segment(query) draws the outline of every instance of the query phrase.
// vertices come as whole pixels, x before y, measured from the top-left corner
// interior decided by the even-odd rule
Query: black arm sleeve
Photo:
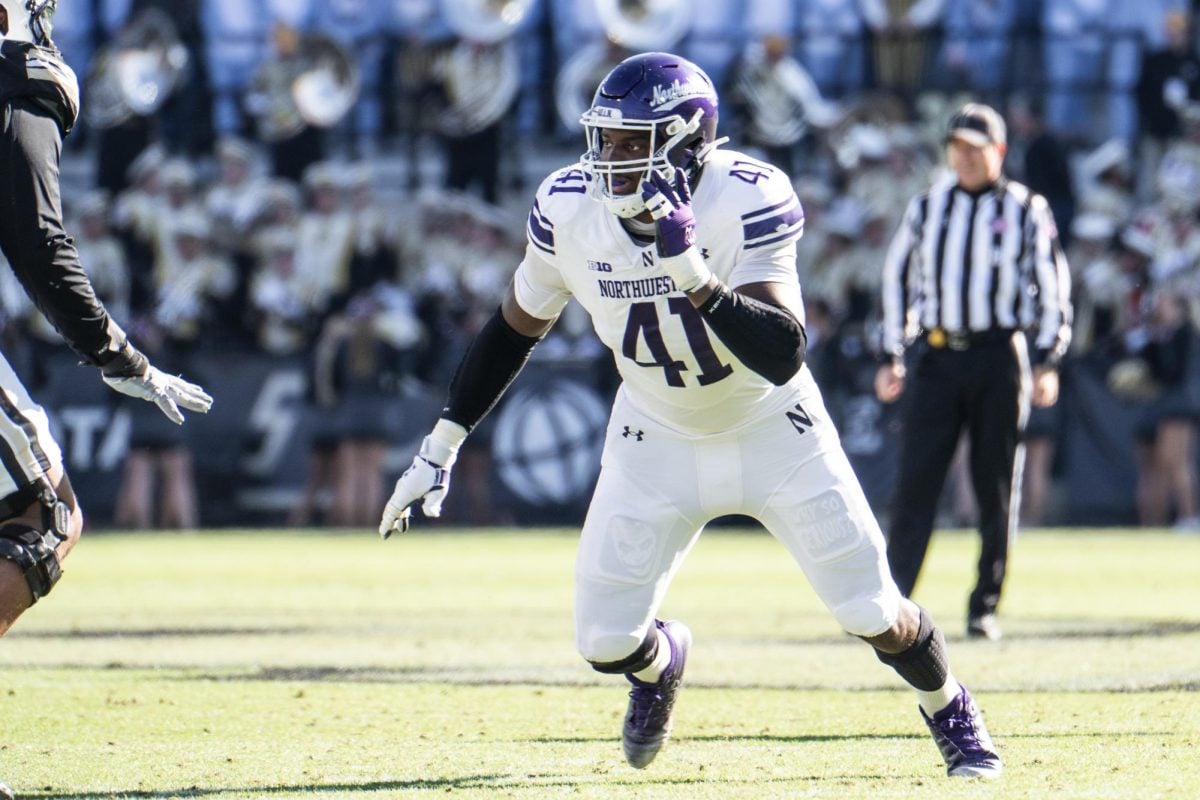
[[[475,337],[451,381],[448,400],[442,417],[463,426],[469,433],[490,411],[523,367],[540,338],[526,337],[516,331],[504,319],[499,307]]]
[[[26,98],[17,98],[0,107],[0,219],[0,247],[30,298],[76,352],[92,364],[106,363],[124,343],[124,337],[96,297],[72,241],[63,228],[59,182],[59,162],[62,139],[58,122]]]
[[[699,309],[703,317],[722,343],[750,369],[766,378],[775,385],[783,385],[793,377],[803,364],[806,353],[806,334],[804,328],[790,311],[732,291],[721,284],[713,294]]]

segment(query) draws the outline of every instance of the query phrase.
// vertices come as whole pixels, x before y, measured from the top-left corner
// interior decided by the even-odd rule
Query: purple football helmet
[[[652,52],[629,57],[611,70],[598,87],[590,108],[581,117],[588,148],[579,161],[589,178],[592,196],[606,204],[614,213],[626,218],[635,217],[646,208],[638,191],[628,195],[613,194],[610,182],[613,175],[640,174],[639,183],[654,169],[672,173],[675,166],[682,167],[692,179],[708,154],[717,147],[718,98],[711,80],[701,68],[681,57],[666,53]],[[603,129],[649,132],[649,158],[620,161],[601,160],[601,133]]]

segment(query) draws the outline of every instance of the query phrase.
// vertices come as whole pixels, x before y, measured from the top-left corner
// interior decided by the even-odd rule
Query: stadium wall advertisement
[[[501,404],[468,440],[477,465],[473,471],[456,469],[445,522],[476,525],[481,519],[526,524],[578,525],[581,521],[597,474],[613,387],[609,370],[597,370],[594,362],[531,361]],[[202,525],[208,526],[281,525],[305,485],[311,450],[329,428],[329,415],[310,406],[306,363],[302,357],[211,353],[190,358],[184,376],[212,388],[216,401],[208,416],[192,415],[177,433],[193,454]],[[1135,520],[1133,439],[1140,411],[1113,398],[1100,379],[1081,369],[1069,369],[1064,380],[1055,475],[1056,525],[1132,524]],[[51,357],[27,385],[46,409],[92,526],[110,526],[121,478],[124,459],[142,424],[151,424],[139,405],[108,390],[95,375],[65,352]],[[875,509],[885,512],[895,468],[898,432],[896,408],[879,405],[863,381],[851,381],[825,395],[847,452]],[[441,389],[400,394],[388,408],[391,445],[387,461],[388,482],[400,474],[444,405]],[[488,484],[470,491],[472,479]]]

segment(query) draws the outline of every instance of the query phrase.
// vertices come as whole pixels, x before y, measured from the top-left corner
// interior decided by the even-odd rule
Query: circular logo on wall
[[[598,474],[609,408],[598,393],[582,383],[561,378],[521,390],[510,396],[498,415],[492,441],[493,453],[499,475],[506,487],[524,501],[538,506],[567,505],[583,499],[593,488]]]

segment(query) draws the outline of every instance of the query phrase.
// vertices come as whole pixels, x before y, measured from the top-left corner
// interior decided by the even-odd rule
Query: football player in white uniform
[[[843,629],[863,639],[917,691],[919,705],[952,775],[995,777],[1002,766],[976,705],[948,668],[943,635],[924,610],[900,595],[889,574],[883,537],[847,460],[804,358],[806,340],[794,252],[805,218],[787,175],[767,164],[717,146],[717,96],[705,72],[674,54],[650,53],[631,57],[608,73],[583,119],[588,148],[578,163],[549,175],[538,190],[528,222],[528,246],[500,308],[476,337],[451,384],[447,407],[388,501],[380,527],[382,536],[407,529],[412,506],[419,501],[427,515],[438,516],[460,445],[509,384],[572,296],[590,313],[597,334],[612,351],[623,382],[614,402],[598,482],[583,529],[576,567],[576,634],[578,651],[601,673],[624,674],[632,686],[623,732],[624,756],[637,769],[651,763],[667,737],[691,638],[684,623],[655,618],[671,580],[707,522],[729,513],[755,517],[786,546]]]

